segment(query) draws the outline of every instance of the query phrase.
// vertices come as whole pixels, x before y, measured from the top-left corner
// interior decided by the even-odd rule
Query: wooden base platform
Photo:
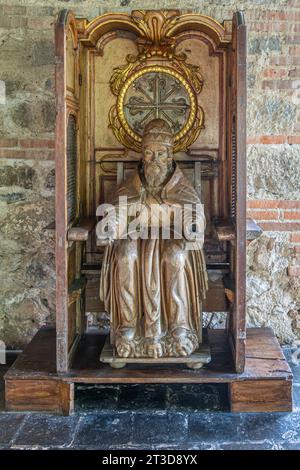
[[[61,375],[57,374],[55,365],[56,351],[55,329],[42,328],[5,375],[6,410],[21,411],[47,411],[68,414],[72,413],[74,405],[74,383],[211,383],[227,383],[231,410],[252,412],[263,411],[292,411],[292,372],[271,329],[265,328],[247,329],[246,356],[245,370],[241,375],[234,372],[227,336],[225,330],[208,330],[208,338],[211,349],[211,362],[201,369],[193,370],[179,364],[155,364],[151,365],[137,364],[128,364],[125,369],[112,369],[109,365],[99,362],[99,355],[106,337],[99,334],[87,334],[79,344],[73,363],[68,373]]]

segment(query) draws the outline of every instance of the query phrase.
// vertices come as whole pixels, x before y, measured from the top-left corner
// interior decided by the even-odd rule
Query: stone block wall
[[[54,26],[58,11],[64,8],[72,9],[77,16],[92,18],[105,12],[149,8],[179,8],[208,14],[220,21],[231,18],[234,10],[244,9],[248,31],[248,214],[260,224],[264,231],[261,237],[248,245],[247,289],[248,325],[272,326],[282,343],[291,343],[300,337],[300,58],[300,0],[181,0],[177,1],[155,0],[48,0],[0,0],[0,262],[0,336],[10,347],[21,347],[29,341],[40,325],[54,321],[55,282],[53,241],[44,232],[44,227],[54,219],[54,133],[55,111],[54,78]]]

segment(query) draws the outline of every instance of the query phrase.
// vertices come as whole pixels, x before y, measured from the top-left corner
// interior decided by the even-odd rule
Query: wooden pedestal
[[[149,365],[158,364],[165,367],[169,364],[180,364],[193,369],[198,369],[203,367],[203,365],[208,364],[211,360],[210,348],[208,342],[207,334],[204,334],[202,343],[201,343],[196,351],[188,357],[171,357],[149,358],[145,358],[141,357],[137,358],[129,357],[127,358],[119,357],[110,342],[109,334],[107,336],[100,355],[100,362],[107,363],[114,368],[120,368],[124,367],[128,364],[143,364],[145,368]]]
[[[97,334],[87,334],[79,345],[72,365],[68,373],[59,375],[56,371],[55,348],[56,338],[54,329],[42,328],[5,375],[6,410],[21,411],[44,411],[71,414],[74,407],[74,383],[222,383],[228,383],[231,410],[235,412],[280,411],[292,411],[292,372],[271,329],[265,328],[247,329],[246,354],[246,370],[241,374],[235,374],[227,336],[224,330],[209,330],[208,335],[211,351],[211,362],[201,369],[197,370],[187,369],[184,365],[170,364],[147,366],[140,364],[128,364],[125,369],[113,369],[107,364],[99,362],[99,354],[104,344],[105,336]]]

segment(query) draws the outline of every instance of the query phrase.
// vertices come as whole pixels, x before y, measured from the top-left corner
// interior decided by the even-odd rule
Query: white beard
[[[152,187],[159,187],[163,184],[167,177],[169,173],[169,171],[168,167],[162,167],[156,163],[145,163],[144,166],[144,175],[148,185]]]

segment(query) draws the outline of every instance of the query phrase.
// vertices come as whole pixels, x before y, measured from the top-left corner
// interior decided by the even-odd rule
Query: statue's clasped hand
[[[111,245],[118,237],[118,226],[115,207],[109,204],[102,204],[97,208],[96,215],[102,218],[97,224],[96,228],[97,246],[104,246]]]

